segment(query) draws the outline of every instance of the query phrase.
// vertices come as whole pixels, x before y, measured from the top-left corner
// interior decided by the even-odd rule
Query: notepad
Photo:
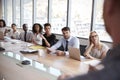
[[[31,49],[36,50],[40,49],[44,49],[45,47],[38,45],[33,45],[28,47]]]

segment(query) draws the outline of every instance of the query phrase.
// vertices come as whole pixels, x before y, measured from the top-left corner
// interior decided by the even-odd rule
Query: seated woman
[[[10,32],[7,30],[6,23],[3,19],[0,19],[0,31],[4,33],[5,36],[7,32]]]
[[[94,31],[90,33],[89,37],[89,41],[90,45],[88,46],[87,47],[85,52],[84,55],[85,56],[88,58],[93,59],[103,59],[105,57],[108,50],[109,49],[108,46],[100,42],[98,34]]]
[[[11,26],[12,30],[9,30],[11,31],[7,33],[9,34],[5,35],[13,39],[19,39],[19,34],[20,34],[17,29],[16,26],[16,24],[14,22]]]
[[[43,45],[43,40],[44,40],[46,45],[49,46],[49,44],[45,37],[42,35],[42,29],[43,29],[42,25],[38,24],[40,23],[35,23],[32,28],[33,35],[32,42],[37,45]]]

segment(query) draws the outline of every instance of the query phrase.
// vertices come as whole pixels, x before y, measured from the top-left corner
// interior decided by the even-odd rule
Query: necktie
[[[25,43],[26,41],[26,37],[27,31],[25,31],[24,38]]]
[[[68,51],[68,41],[66,39],[66,44],[65,51]]]

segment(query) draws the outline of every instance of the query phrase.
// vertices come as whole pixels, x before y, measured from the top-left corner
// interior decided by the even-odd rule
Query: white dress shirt
[[[19,31],[13,32],[13,30],[9,31],[11,32],[8,32],[7,36],[10,37],[14,37],[15,39],[19,39],[19,33],[20,35]]]
[[[68,49],[70,47],[79,48],[80,44],[79,39],[76,37],[71,36],[69,39],[67,39],[63,38],[59,40],[56,44],[51,47],[52,49],[56,49],[60,47],[62,45],[65,51],[66,45],[66,39],[68,42]]]
[[[31,33],[33,32],[27,31],[26,36],[26,40],[27,42],[32,41],[33,34]],[[24,34],[25,36],[25,31],[24,31],[20,33],[19,39],[23,41],[25,41]]]

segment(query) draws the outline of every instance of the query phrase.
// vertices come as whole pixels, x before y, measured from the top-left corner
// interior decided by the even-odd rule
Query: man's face
[[[28,25],[24,25],[23,28],[24,31],[27,31],[28,29]]]
[[[68,39],[70,36],[70,31],[65,31],[63,30],[62,32],[65,39]]]
[[[16,26],[14,24],[12,27],[13,31],[16,31]]]
[[[50,26],[46,26],[44,29],[46,34],[49,34],[51,30],[51,27]]]

